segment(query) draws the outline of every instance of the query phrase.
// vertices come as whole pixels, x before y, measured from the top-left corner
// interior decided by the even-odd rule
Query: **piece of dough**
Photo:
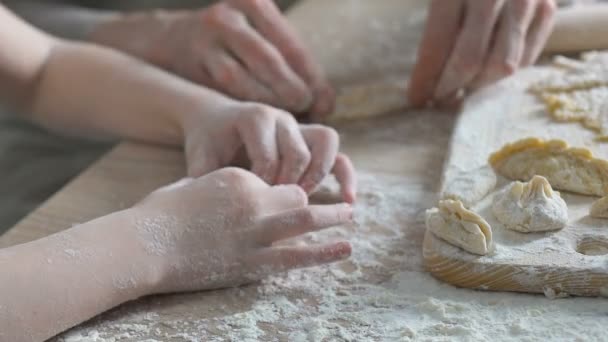
[[[490,251],[492,244],[492,233],[490,225],[479,215],[465,208],[461,201],[453,200],[440,200],[437,207],[430,209],[426,211],[426,226],[435,236],[463,249],[468,252],[480,255],[485,255]]]
[[[559,69],[532,85],[529,89],[532,93],[536,94],[544,104],[550,116],[557,121],[564,122],[580,122],[583,126],[599,133],[598,140],[608,140],[608,121],[606,117],[608,112],[608,53],[588,53],[583,55],[581,61],[559,56],[554,58],[553,65]]]
[[[551,140],[545,141],[538,138],[526,138],[506,145],[500,150],[490,155],[489,162],[497,173],[509,179],[527,181],[535,175],[544,176],[555,189],[569,191],[576,193],[587,195],[604,196],[608,194],[608,161],[594,158],[589,149],[569,147],[565,140]]]
[[[608,120],[607,116],[608,110],[608,86],[601,86],[588,89],[554,93],[550,92],[541,93],[539,96],[544,103],[551,117],[557,121],[564,122],[579,122],[585,127],[593,130],[599,133],[598,139],[602,140],[608,138]]]
[[[592,205],[590,209],[589,215],[592,217],[599,218],[608,218],[608,196],[605,196],[595,201]]]
[[[407,78],[391,79],[386,78],[350,86],[346,86],[339,89],[336,99],[336,106],[334,111],[328,118],[328,122],[336,122],[368,118],[390,113],[396,110],[407,108],[408,104],[406,93]]]
[[[557,191],[553,191],[547,179],[541,176],[534,176],[529,182],[525,183],[514,181],[494,197],[492,209],[494,215],[506,228],[520,232],[538,232],[556,230],[565,227],[568,220],[568,209],[566,204]]]

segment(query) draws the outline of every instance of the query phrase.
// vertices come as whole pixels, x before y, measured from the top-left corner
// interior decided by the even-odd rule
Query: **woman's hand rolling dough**
[[[156,265],[160,280],[153,293],[210,289],[237,285],[261,279],[270,274],[296,268],[332,262],[346,258],[350,255],[351,248],[347,241],[310,246],[272,246],[275,242],[309,232],[351,222],[353,209],[347,204],[323,205],[308,205],[306,194],[296,185],[269,186],[253,174],[238,168],[226,168],[197,179],[189,178],[155,191],[132,209],[133,219],[142,244],[149,255],[150,265]]]
[[[418,53],[418,58],[408,90],[408,98],[413,106],[424,106],[432,102],[441,104],[453,102],[465,91],[471,91],[496,81],[511,74],[519,68],[533,64],[538,57],[552,29],[556,7],[554,0],[455,0],[451,1],[433,0],[430,5],[426,27]]]
[[[198,113],[184,117],[182,124],[185,136],[185,148],[189,176],[197,177],[223,167],[238,164],[249,164],[253,172],[269,184],[298,184],[308,193],[312,192],[329,173],[333,173],[341,186],[343,199],[351,204],[355,199],[356,184],[354,167],[347,157],[339,152],[339,137],[334,129],[320,125],[299,125],[289,113],[266,105],[251,103],[232,102],[223,105],[216,111],[208,111],[202,115]]]
[[[101,24],[91,37],[93,41],[123,50],[196,82],[228,94],[237,99],[266,103],[296,113],[309,112],[317,117],[329,114],[333,110],[334,93],[320,68],[272,0],[225,0],[204,9],[169,12],[144,12],[124,15]]]

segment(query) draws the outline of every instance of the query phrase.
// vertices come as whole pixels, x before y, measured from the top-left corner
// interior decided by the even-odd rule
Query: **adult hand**
[[[153,12],[128,15],[102,24],[92,35],[92,40],[124,50],[198,83],[216,89],[237,99],[266,103],[296,113],[308,112],[315,117],[321,117],[332,112],[334,103],[334,92],[326,79],[320,67],[305,48],[299,37],[283,16],[272,0],[226,0],[200,10],[174,12]]]
[[[432,103],[450,103],[463,91],[471,91],[510,75],[519,68],[535,63],[553,27],[556,5],[553,0],[453,0],[449,1],[433,0],[430,5],[425,31],[418,52],[418,59],[414,69],[408,91],[408,97],[412,105],[420,107]]]
[[[352,208],[346,204],[324,205],[308,205],[306,194],[297,185],[269,186],[249,172],[235,168],[226,168],[197,179],[188,178],[154,192],[132,209],[132,220],[144,251],[148,255],[159,280],[150,292],[157,293],[211,289],[237,285],[261,279],[267,275],[292,269],[337,261],[348,257],[352,251],[349,243],[344,241],[310,246],[273,246],[275,242],[332,226],[352,222]]]
[[[355,171],[349,158],[339,152],[339,136],[334,129],[317,124],[299,125],[289,113],[269,106],[253,103],[230,102],[219,106],[220,110],[208,111],[204,114],[194,113],[183,117],[182,122],[185,138],[185,150],[188,166],[188,174],[193,177],[203,175],[222,167],[239,164],[244,160],[250,166],[252,171],[269,184],[298,184],[308,193],[314,191],[321,182],[329,173],[333,173],[341,187],[343,199],[351,204],[355,200],[356,186]]]

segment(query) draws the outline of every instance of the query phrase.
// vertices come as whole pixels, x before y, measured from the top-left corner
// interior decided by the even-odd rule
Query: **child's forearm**
[[[211,107],[213,102],[224,97],[209,90],[201,88],[144,63],[111,50],[86,44],[59,42],[51,51],[39,78],[36,92],[32,100],[33,119],[46,127],[68,133],[82,136],[115,137],[169,144],[182,144],[182,115],[201,111]]]
[[[144,245],[139,241],[128,211],[122,211],[81,225],[60,233],[32,242],[0,250],[0,341],[41,341],[119,304],[149,293],[158,279],[158,273],[150,269]]]

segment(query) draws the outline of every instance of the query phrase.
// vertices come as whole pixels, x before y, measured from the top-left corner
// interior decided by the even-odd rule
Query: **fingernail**
[[[310,193],[314,189],[315,185],[313,182],[309,181],[306,181],[301,184],[300,185],[305,192]]]

